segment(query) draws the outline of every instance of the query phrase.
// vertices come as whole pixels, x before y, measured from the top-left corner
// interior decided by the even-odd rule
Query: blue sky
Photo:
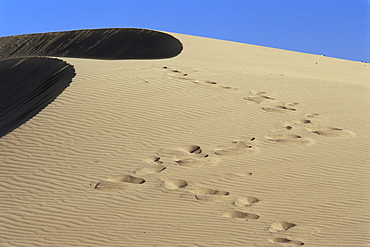
[[[350,60],[370,62],[370,0],[0,0],[0,36],[5,36],[43,32],[62,31],[92,28],[123,27],[131,27],[144,28],[220,39],[265,46],[308,53],[318,54]]]

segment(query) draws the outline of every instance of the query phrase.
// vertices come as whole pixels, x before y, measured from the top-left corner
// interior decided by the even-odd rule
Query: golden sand
[[[129,60],[111,61],[73,58],[61,58],[74,66],[76,75],[71,84],[55,101],[22,126],[0,139],[0,220],[0,246],[234,246],[369,246],[370,224],[369,210],[370,144],[370,93],[368,64],[282,50],[184,35],[172,34],[183,43],[184,51],[176,57],[162,60]]]

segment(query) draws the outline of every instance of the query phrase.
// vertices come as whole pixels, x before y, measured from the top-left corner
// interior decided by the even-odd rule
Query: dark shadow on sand
[[[110,29],[95,29],[48,33],[13,36],[0,38],[0,138],[17,128],[37,114],[50,103],[69,86],[75,74],[73,66],[59,59],[53,58],[46,58],[46,56],[100,59],[156,59],[171,58],[181,53],[183,46],[179,40],[168,34],[150,30],[127,28],[112,28]]]
[[[93,29],[72,31],[22,35],[5,37],[0,38],[0,57],[5,58],[9,57],[32,56],[74,57],[77,58],[103,59],[160,59],[173,57],[181,53],[183,47],[179,40],[168,34],[150,30],[130,28],[111,28],[109,29]]]
[[[75,74],[73,66],[59,59],[31,57],[27,58],[15,58],[0,60],[0,138],[21,125],[34,116],[56,98],[71,82]]]

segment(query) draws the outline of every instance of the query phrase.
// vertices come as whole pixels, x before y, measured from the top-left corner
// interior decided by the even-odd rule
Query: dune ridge
[[[73,67],[60,60],[55,59],[39,58],[31,57],[35,56],[73,57],[84,58],[113,59],[151,59],[168,58],[178,55],[182,49],[182,45],[180,41],[168,34],[150,30],[127,28],[111,28],[109,29],[96,29],[34,34],[5,37],[0,38],[0,58],[7,58],[16,57],[18,58],[0,60],[0,100],[0,138],[16,128],[34,116],[54,100],[71,82],[75,75]]]
[[[284,76],[271,74],[258,69],[264,59],[259,60],[254,64],[242,55],[247,53],[256,54],[262,49],[267,55],[270,49],[176,34],[172,34],[182,41],[186,48],[180,56],[166,60],[108,61],[67,58],[67,62],[75,66],[77,73],[73,83],[41,113],[17,129],[0,139],[2,172],[0,182],[1,196],[0,228],[3,234],[2,245],[51,246],[55,245],[90,246],[300,246],[367,246],[370,220],[367,208],[369,201],[366,185],[369,174],[369,134],[364,125],[369,119],[367,108],[369,89],[354,79],[346,84],[332,80],[332,75],[321,80],[311,79],[318,74],[301,74],[301,77],[291,76],[286,66]],[[316,60],[308,55],[278,51],[282,57],[275,63],[310,63]],[[236,64],[217,59],[228,54],[224,49],[242,54],[233,56]],[[325,65],[337,68],[339,76],[342,62],[328,59]],[[351,67],[365,73],[365,68],[351,62]],[[205,46],[223,48],[204,51]],[[248,152],[254,148],[258,148],[259,152]],[[329,129],[335,133],[322,134]],[[198,57],[210,62],[204,64]],[[299,140],[313,140],[308,143]],[[271,55],[275,60],[280,56]]]
[[[152,59],[169,58],[178,55],[182,50],[182,45],[180,41],[168,34],[156,31],[136,28],[107,28],[105,29],[92,29],[69,31],[32,34],[4,37],[0,37],[0,57],[40,56],[69,57],[97,59]]]
[[[59,59],[43,58],[28,57],[26,58],[16,58],[0,60],[0,78],[1,82],[0,87],[0,138],[13,130],[35,115],[54,100],[71,82],[75,74],[73,66]]]

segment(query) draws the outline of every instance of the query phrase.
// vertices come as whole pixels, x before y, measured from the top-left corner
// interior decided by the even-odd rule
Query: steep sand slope
[[[150,30],[134,28],[108,28],[104,29],[89,29],[59,32],[41,33],[13,36],[0,37],[0,57],[38,56],[76,57],[81,58],[112,59],[150,59],[169,58],[177,55],[182,51],[182,46],[181,42],[170,35],[166,33]]]
[[[50,103],[71,83],[72,79],[75,75],[73,66],[58,59],[29,57],[13,58],[0,60],[0,138],[15,129],[35,115]]]
[[[38,113],[56,98],[70,83],[75,74],[73,66],[61,60],[42,57],[43,56],[108,59],[161,59],[177,56],[182,50],[182,45],[180,41],[169,34],[152,30],[132,28],[111,28],[109,29],[92,29],[12,36],[0,38],[0,138],[21,125]]]
[[[74,66],[77,74],[72,83],[56,100],[24,125],[0,139],[0,157],[1,167],[0,184],[1,208],[0,215],[1,245],[6,246],[301,246],[368,246],[370,242],[369,191],[370,134],[367,127],[370,123],[369,70],[367,64],[210,39],[174,34],[184,44],[184,50],[179,56],[168,60],[108,61],[68,58],[62,58]]]

